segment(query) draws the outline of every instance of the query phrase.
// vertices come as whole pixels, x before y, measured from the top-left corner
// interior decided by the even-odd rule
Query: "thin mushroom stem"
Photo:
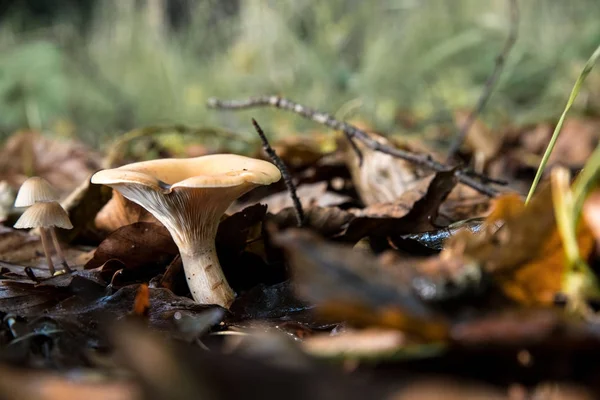
[[[56,253],[63,267],[64,271],[64,272],[68,273],[72,272],[71,268],[69,267],[61,247],[55,231],[54,228],[49,228],[49,229],[53,242]]]
[[[55,269],[54,265],[52,261],[50,249],[50,244],[48,243],[48,239],[47,235],[48,233],[46,228],[40,227],[40,235],[43,248],[46,258],[48,266],[49,273],[53,276],[55,273]]]

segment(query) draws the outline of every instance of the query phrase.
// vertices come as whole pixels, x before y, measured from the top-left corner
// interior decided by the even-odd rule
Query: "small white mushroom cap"
[[[37,202],[45,202],[56,201],[59,199],[59,195],[51,184],[41,177],[30,177],[22,184],[17,194],[15,201],[15,207],[28,207]]]
[[[216,255],[214,239],[221,216],[234,200],[257,186],[270,184],[279,181],[282,175],[276,166],[266,161],[230,154],[219,154],[185,159],[164,159],[134,163],[117,168],[97,172],[91,179],[92,183],[109,185],[125,197],[143,207],[156,217],[169,231],[179,249],[190,289],[195,300],[205,304],[218,304],[227,308],[233,299],[233,292],[225,280]]]
[[[24,212],[14,225],[15,229],[44,228],[56,227],[66,229],[72,229],[73,226],[67,213],[57,201],[50,201],[48,202],[37,202],[25,210]]]

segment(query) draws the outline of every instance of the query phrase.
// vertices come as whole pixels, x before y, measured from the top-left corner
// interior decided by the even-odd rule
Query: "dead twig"
[[[304,222],[304,214],[301,202],[297,194],[295,185],[285,164],[270,145],[262,129],[254,118],[252,118],[252,123],[260,138],[263,144],[263,149],[268,156],[281,172],[283,179],[293,203],[298,227],[302,227]]]
[[[474,109],[469,115],[463,126],[453,140],[450,146],[447,161],[449,162],[453,160],[460,149],[467,135],[473,124],[485,107],[489,99],[506,62],[506,60],[516,41],[518,36],[519,12],[517,0],[508,0],[510,11],[510,23],[509,32],[504,46],[499,55],[497,56],[493,70],[486,82],[483,90]]]
[[[419,154],[383,144],[374,139],[364,131],[352,125],[337,120],[327,113],[320,112],[278,96],[260,96],[242,100],[233,100],[225,101],[212,98],[208,100],[207,105],[212,108],[229,109],[235,110],[269,106],[293,112],[313,121],[343,132],[352,139],[359,140],[369,148],[399,158],[406,160],[416,165],[438,172],[448,171],[453,168],[434,160],[431,156],[424,154]],[[478,191],[491,197],[497,196],[498,192],[481,181],[459,169],[456,173],[458,181]]]

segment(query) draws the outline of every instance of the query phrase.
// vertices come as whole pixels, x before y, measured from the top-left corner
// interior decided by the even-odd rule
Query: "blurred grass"
[[[82,32],[80,22],[70,15],[43,27],[23,29],[23,14],[9,15],[0,26],[0,133],[4,138],[17,128],[30,127],[65,136],[74,135],[97,147],[121,132],[146,125],[171,124],[220,127],[253,135],[249,118],[254,115],[270,135],[321,128],[293,116],[273,110],[257,110],[235,113],[210,111],[203,106],[208,97],[241,98],[258,94],[279,94],[328,112],[365,119],[381,130],[395,130],[394,115],[399,109],[418,118],[438,120],[451,117],[451,110],[474,106],[508,32],[508,1],[453,0],[391,0],[372,2],[353,0],[304,1],[240,0],[238,11],[225,13],[220,0],[191,1],[190,23],[183,30],[171,30],[155,7],[156,0],[141,2],[141,10],[128,0],[99,0],[91,24]],[[600,41],[600,1],[563,2],[542,0],[520,0],[521,17],[518,39],[483,117],[492,124],[525,123],[557,118],[582,64]],[[598,113],[600,106],[600,74],[593,71],[575,106],[575,113]]]

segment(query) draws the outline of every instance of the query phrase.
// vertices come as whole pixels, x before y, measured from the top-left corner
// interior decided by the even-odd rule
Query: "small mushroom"
[[[57,201],[47,201],[45,202],[37,202],[27,208],[14,225],[14,228],[19,229],[40,228],[40,233],[41,239],[48,265],[48,268],[51,275],[55,275],[55,269],[51,257],[50,247],[48,241],[48,231],[50,231],[54,240],[55,248],[64,265],[66,271],[70,270],[66,262],[55,235],[54,231],[54,227],[68,229],[72,229],[73,227],[67,213]]]
[[[20,186],[14,205],[16,207],[28,207],[37,202],[58,201],[59,197],[56,191],[48,181],[40,177],[30,177]]]
[[[117,168],[100,171],[93,175],[91,179],[92,183],[109,185],[125,197],[143,207],[155,216],[169,231],[179,249],[191,294],[196,302],[204,304],[215,304],[228,308],[234,299],[234,293],[226,280],[218,260],[215,247],[215,238],[220,218],[233,201],[243,194],[260,185],[267,185],[277,181],[282,177],[278,168],[269,162],[232,154],[218,154],[186,159],[164,159],[134,163]]]

